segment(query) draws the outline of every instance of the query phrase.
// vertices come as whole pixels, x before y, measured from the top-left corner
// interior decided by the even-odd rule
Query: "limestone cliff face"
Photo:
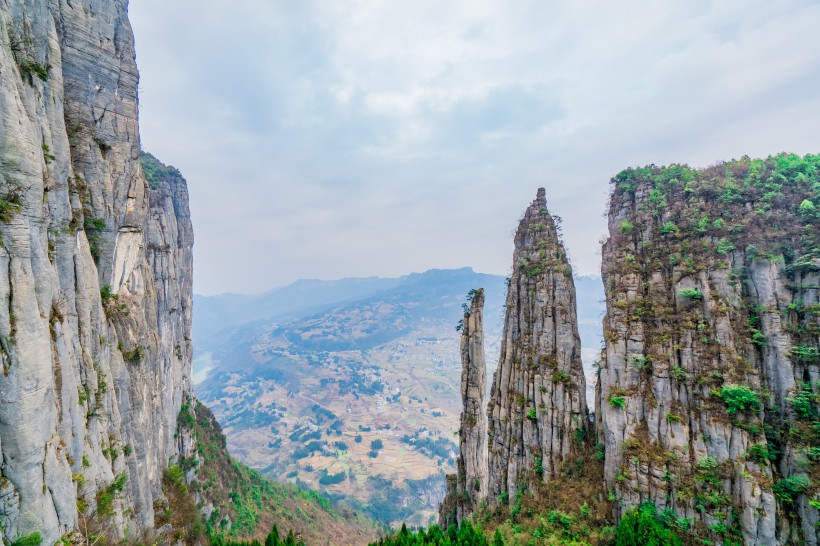
[[[495,373],[488,405],[488,502],[492,507],[506,497],[512,502],[520,489],[525,489],[537,496],[537,484],[550,478],[578,440],[585,436],[588,427],[584,377],[577,324],[575,292],[571,270],[553,218],[547,210],[544,188],[526,211],[515,235],[514,263],[506,301],[506,315],[499,364]]]
[[[678,166],[629,170],[615,177],[609,215],[610,237],[602,250],[607,309],[604,327],[606,347],[599,378],[597,401],[600,437],[606,447],[605,472],[607,487],[617,495],[619,511],[646,500],[673,512],[682,528],[714,543],[742,540],[746,544],[817,543],[818,510],[812,504],[819,489],[820,414],[817,407],[820,323],[820,234],[818,156],[779,156],[763,161],[746,158],[700,171]]]
[[[460,452],[457,462],[457,475],[448,476],[446,497],[440,510],[440,525],[446,529],[451,524],[457,525],[475,510],[481,499],[486,497],[488,484],[487,463],[486,372],[483,325],[484,289],[478,289],[470,293],[470,308],[464,315],[462,326],[461,343],[461,355],[462,365],[461,388],[463,408],[460,421]]]
[[[163,175],[151,190],[140,167],[137,113],[137,71],[126,1],[0,0],[0,337],[0,524],[9,539],[37,531],[49,545],[89,520],[114,522],[113,529],[136,531],[154,525],[153,502],[159,491],[162,470],[178,452],[176,421],[183,397],[190,390],[191,250],[193,241],[184,179]]]

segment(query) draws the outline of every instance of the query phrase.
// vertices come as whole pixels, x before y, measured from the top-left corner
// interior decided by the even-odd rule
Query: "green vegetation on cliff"
[[[643,205],[657,220],[658,233],[672,244],[656,246],[659,251],[680,247],[685,254],[667,258],[678,260],[693,259],[688,263],[694,268],[703,264],[701,253],[725,255],[736,250],[743,251],[752,258],[779,259],[785,247],[797,246],[802,251],[798,254],[786,253],[785,258],[792,270],[816,266],[813,261],[820,257],[820,155],[779,154],[765,159],[744,158],[719,164],[700,170],[684,165],[672,165],[668,167],[649,166],[624,170],[613,179],[615,198],[637,198],[636,190],[649,188],[649,194]],[[622,234],[642,237],[644,233],[639,225],[637,230],[630,229]],[[635,218],[628,218],[621,221],[634,227]],[[702,247],[704,236],[708,236],[709,247]]]
[[[150,153],[144,152],[140,152],[140,162],[142,169],[151,189],[157,189],[161,181],[167,177],[172,176],[181,176],[179,170],[172,166],[166,166]]]
[[[607,484],[627,508],[649,498],[684,522],[682,532],[694,540],[728,544],[769,543],[783,536],[814,542],[820,491],[820,388],[816,367],[820,360],[820,325],[817,312],[820,278],[820,155],[781,154],[763,159],[742,158],[697,170],[684,165],[627,169],[614,177],[610,209],[610,238],[605,245],[603,262],[608,308],[605,322],[606,358],[601,367],[599,397],[606,450]],[[622,440],[613,437],[615,431],[627,431]],[[636,363],[652,361],[649,371]],[[619,407],[630,410],[616,415]]]

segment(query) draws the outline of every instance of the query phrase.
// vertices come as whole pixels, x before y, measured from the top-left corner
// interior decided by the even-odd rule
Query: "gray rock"
[[[488,484],[487,451],[486,380],[486,363],[484,345],[483,320],[484,294],[483,288],[471,292],[472,297],[469,311],[464,314],[461,338],[461,353],[462,367],[461,386],[463,409],[460,420],[460,451],[457,463],[457,475],[448,477],[447,484],[448,489],[440,511],[440,526],[446,530],[451,524],[458,525],[476,509],[482,499],[486,497]]]
[[[817,367],[798,363],[789,353],[800,342],[794,333],[814,332],[811,344],[817,345],[816,317],[801,325],[794,315],[786,318],[791,303],[817,302],[817,271],[810,268],[791,273],[785,266],[788,254],[800,254],[798,239],[784,238],[775,245],[784,254],[758,258],[752,247],[715,251],[719,239],[709,231],[736,234],[743,231],[709,227],[696,232],[690,225],[685,236],[659,230],[671,218],[684,223],[716,209],[736,226],[758,214],[751,206],[714,204],[707,197],[669,196],[660,220],[650,194],[654,190],[650,180],[642,180],[633,191],[614,191],[610,205],[608,241],[604,244],[602,269],[606,291],[607,313],[603,323],[606,345],[598,380],[597,397],[599,439],[606,449],[605,470],[606,487],[618,497],[617,514],[647,499],[688,519],[704,538],[723,540],[712,529],[732,525],[746,544],[817,543],[818,512],[804,495],[798,495],[793,509],[776,502],[772,483],[802,472],[798,454],[802,448],[793,447],[787,423],[796,421],[790,401],[799,384],[812,381]],[[746,387],[760,394],[760,406],[731,415],[721,394],[724,388]],[[750,455],[750,447],[765,448],[767,441],[780,451],[779,465]],[[797,210],[778,211],[781,226],[793,221],[802,229],[803,221],[787,218]],[[684,192],[671,183],[668,191]],[[796,511],[798,526],[788,514]]]
[[[151,191],[140,168],[137,111],[137,71],[126,0],[29,1],[7,0],[0,2],[0,186],[0,196],[9,212],[0,222],[0,359],[3,368],[0,380],[0,523],[7,538],[39,531],[48,545],[78,527],[77,502],[83,499],[94,512],[97,492],[124,473],[126,493],[117,495],[114,505],[115,534],[153,527],[153,500],[160,490],[162,471],[177,454],[176,419],[183,399],[190,391],[192,234],[184,179],[171,177]],[[100,297],[105,285],[111,297]]]
[[[488,406],[488,505],[493,506],[506,496],[512,502],[520,488],[524,488],[538,496],[538,481],[551,479],[588,427],[588,419],[577,322],[575,292],[571,269],[553,217],[548,212],[544,189],[540,188],[536,198],[526,211],[516,233],[513,269],[507,293],[505,322],[499,364],[494,376]]]

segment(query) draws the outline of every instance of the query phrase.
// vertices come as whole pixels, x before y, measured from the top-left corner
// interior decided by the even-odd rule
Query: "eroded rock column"
[[[459,433],[460,439],[460,453],[457,463],[457,475],[448,477],[447,486],[447,494],[440,511],[440,525],[445,528],[452,524],[458,524],[475,510],[482,499],[486,496],[488,484],[487,469],[487,419],[485,411],[486,405],[486,363],[484,347],[483,318],[484,294],[483,288],[469,292],[470,308],[464,315],[462,324],[461,345],[462,374],[461,386],[463,409],[461,416]]]
[[[506,301],[506,314],[499,365],[495,373],[488,406],[488,502],[491,506],[513,500],[520,489],[538,495],[538,485],[552,477],[572,448],[586,438],[588,425],[585,385],[577,323],[575,291],[571,269],[553,217],[547,209],[545,190],[540,188],[536,198],[525,212],[515,236],[514,264]]]

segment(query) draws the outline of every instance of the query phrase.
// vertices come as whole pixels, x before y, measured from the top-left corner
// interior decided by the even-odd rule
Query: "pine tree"
[[[281,542],[280,543],[280,538],[276,524],[275,523],[271,531],[268,535],[265,540],[265,546],[280,546]]]

